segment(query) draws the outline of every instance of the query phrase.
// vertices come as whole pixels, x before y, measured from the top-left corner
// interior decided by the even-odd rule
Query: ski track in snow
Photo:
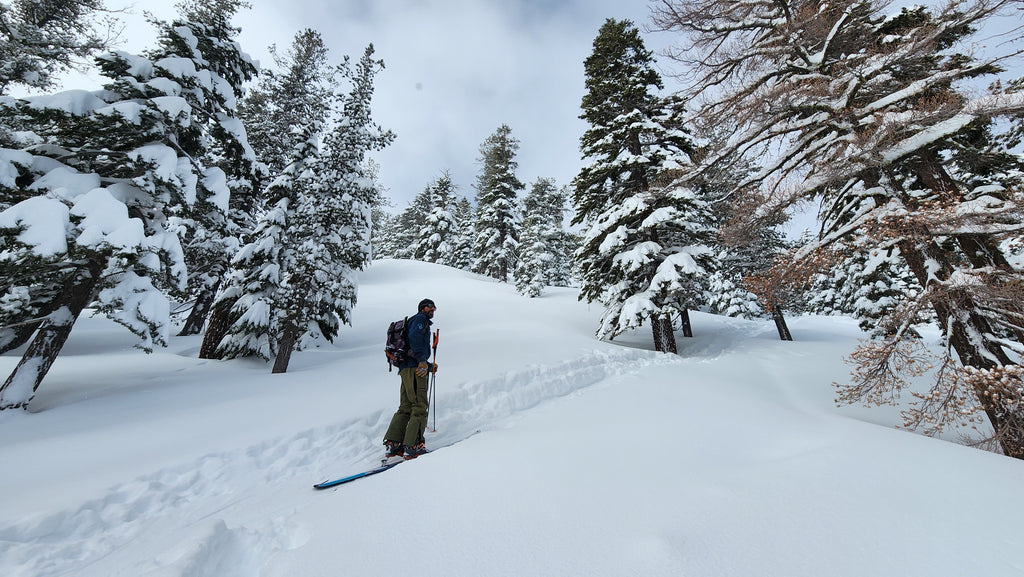
[[[273,439],[236,451],[207,455],[195,461],[163,469],[111,488],[107,494],[72,508],[0,528],[0,557],[13,572],[6,577],[49,577],[77,575],[127,546],[152,548],[153,561],[145,567],[135,567],[134,575],[243,577],[256,576],[273,552],[301,547],[308,539],[303,528],[290,521],[288,512],[251,511],[254,494],[287,484],[287,490],[312,490],[313,483],[371,467],[381,455],[380,438],[392,415],[382,410],[361,419],[304,431],[289,437]],[[605,348],[553,365],[527,366],[487,380],[466,382],[436,399],[444,430],[428,437],[428,444],[434,448],[450,445],[479,431],[500,426],[500,421],[546,401],[571,394],[615,376],[635,372],[649,365],[684,362],[680,357],[627,348]],[[179,535],[179,543],[158,542],[152,535]],[[170,523],[170,530],[150,530]],[[178,512],[169,519],[166,511]],[[196,542],[196,533],[206,535]]]

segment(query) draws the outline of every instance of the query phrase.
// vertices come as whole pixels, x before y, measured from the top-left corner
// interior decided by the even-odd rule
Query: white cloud
[[[267,47],[274,43],[283,51],[302,28],[319,30],[337,62],[346,54],[356,60],[371,41],[386,67],[377,77],[374,107],[375,121],[398,134],[395,144],[375,156],[381,166],[381,177],[398,211],[442,172],[448,169],[463,195],[473,199],[480,143],[504,123],[520,141],[518,178],[528,184],[540,177],[554,178],[559,185],[568,184],[580,167],[579,138],[587,126],[578,118],[584,89],[583,60],[590,54],[594,37],[605,18],[632,19],[642,30],[648,15],[648,0],[345,0],[252,0],[253,7],[235,16],[242,47],[264,67],[273,66]],[[172,2],[107,0],[110,8],[128,7],[124,50],[141,51],[154,45],[155,32],[140,15],[145,10],[169,21],[176,15]],[[648,35],[655,50],[658,35]],[[94,74],[87,80],[94,85],[100,81]]]
[[[298,29],[309,27],[320,31],[337,59],[346,53],[357,59],[366,44],[373,41],[377,56],[385,61],[386,68],[377,78],[374,109],[377,122],[399,135],[394,145],[376,156],[382,167],[381,178],[399,210],[441,172],[448,169],[463,195],[473,198],[480,143],[501,124],[508,124],[520,142],[518,178],[529,183],[540,177],[554,177],[559,184],[567,184],[581,166],[578,140],[586,126],[578,119],[583,91],[583,60],[590,53],[594,36],[606,17],[631,18],[642,26],[647,14],[647,1],[580,1],[394,0],[331,2],[304,0],[284,7],[283,3],[262,3],[236,20],[241,25],[243,46],[254,55],[265,54],[264,46],[272,41],[285,47]]]

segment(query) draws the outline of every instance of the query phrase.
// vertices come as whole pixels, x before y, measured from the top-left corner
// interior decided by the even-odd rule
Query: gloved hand
[[[420,362],[415,372],[416,375],[422,377],[426,376],[428,372],[435,373],[437,372],[437,364],[435,363]]]

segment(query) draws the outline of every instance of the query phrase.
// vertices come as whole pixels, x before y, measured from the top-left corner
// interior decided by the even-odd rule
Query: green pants
[[[384,438],[385,441],[399,442],[408,447],[414,446],[424,442],[423,434],[426,427],[429,407],[428,386],[429,374],[421,377],[415,374],[416,367],[400,369],[399,374],[401,379],[400,406],[394,415]]]

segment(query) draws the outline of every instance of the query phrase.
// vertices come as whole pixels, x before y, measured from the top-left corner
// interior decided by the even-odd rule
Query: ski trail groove
[[[255,526],[233,526],[223,519],[244,504],[247,493],[266,486],[292,483],[306,491],[314,481],[374,463],[380,456],[379,438],[391,417],[391,412],[379,411],[363,417],[267,441],[233,451],[203,456],[195,461],[162,469],[110,488],[108,493],[78,506],[0,528],[0,557],[15,571],[6,577],[50,577],[72,575],[138,540],[154,525],[174,522],[184,542],[150,544],[160,550],[150,567],[138,568],[138,574],[238,577],[256,576],[272,551],[298,547],[306,540],[301,531],[280,518],[259,520]],[[438,396],[444,428],[427,439],[436,446],[451,444],[479,430],[491,429],[496,422],[555,398],[566,396],[614,376],[633,372],[654,364],[679,363],[680,357],[641,350],[609,348],[591,351],[555,365],[529,365],[486,380],[464,382]],[[196,529],[187,530],[200,519],[209,528],[204,537],[196,538]],[[173,519],[165,519],[168,509],[179,512]]]

